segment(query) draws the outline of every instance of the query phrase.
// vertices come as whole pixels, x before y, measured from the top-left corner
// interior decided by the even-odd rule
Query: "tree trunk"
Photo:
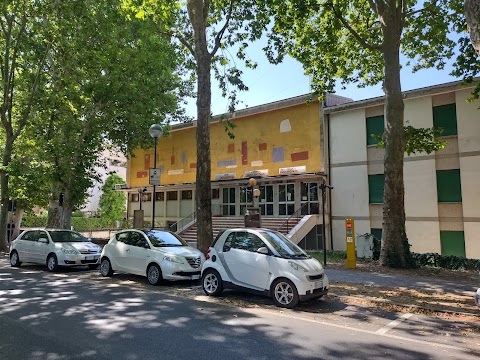
[[[50,196],[48,210],[47,228],[62,229],[64,228],[64,211],[63,206],[60,205],[60,192],[53,190]],[[54,185],[54,188],[59,188]]]
[[[465,0],[464,6],[465,8],[465,14],[467,23],[467,27],[469,32],[472,44],[477,54],[480,56],[480,0]]]
[[[7,228],[8,216],[8,203],[9,199],[8,182],[9,176],[6,168],[10,163],[13,150],[13,134],[7,132],[6,136],[5,147],[2,162],[2,167],[0,170],[0,235],[0,252],[7,252],[8,250]]]
[[[384,16],[385,24],[383,26],[384,38],[383,51],[385,71],[384,83],[385,101],[385,115],[386,123],[384,135],[385,142],[384,173],[385,178],[383,214],[383,229],[380,261],[383,266],[396,267],[405,267],[409,265],[410,252],[405,227],[404,188],[403,168],[404,164],[405,138],[403,123],[404,117],[404,103],[401,89],[400,72],[400,40],[402,31],[398,14],[393,11]]]
[[[206,36],[206,17],[208,13],[208,9],[203,10],[203,1],[199,0],[190,0],[188,3],[190,20],[194,29],[195,55],[197,70],[197,127],[196,131],[197,151],[196,188],[197,243],[198,249],[205,253],[210,245],[213,239],[211,207],[211,165],[210,142],[211,97],[211,56],[208,51]]]
[[[15,213],[13,221],[14,229],[13,227],[12,239],[15,239],[20,233],[21,224],[25,210],[17,207],[15,211]]]

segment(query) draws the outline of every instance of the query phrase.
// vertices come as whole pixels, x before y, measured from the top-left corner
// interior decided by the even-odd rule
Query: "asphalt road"
[[[253,306],[245,309],[210,301],[205,297],[182,296],[182,291],[195,291],[196,287],[186,284],[150,287],[144,278],[121,275],[103,279],[98,273],[85,270],[65,270],[55,274],[48,273],[41,266],[23,266],[19,269],[11,268],[3,259],[0,263],[0,360],[14,360],[113,359],[117,360],[182,359],[229,359],[463,359],[478,359],[479,354],[472,351],[480,349],[480,338],[471,324],[410,314],[388,313],[327,299],[303,304],[295,311],[283,310],[270,306],[267,298],[263,304],[253,297]],[[236,298],[236,293],[226,293],[225,299]]]

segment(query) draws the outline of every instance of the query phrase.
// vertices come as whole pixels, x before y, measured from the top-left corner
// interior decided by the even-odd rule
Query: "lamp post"
[[[156,152],[157,142],[158,138],[162,136],[163,132],[161,125],[157,124],[153,124],[149,129],[150,136],[154,138],[154,173],[157,174],[158,172],[156,161],[157,159],[157,150]],[[152,174],[150,174],[150,184],[153,185],[152,204],[152,230],[155,226],[154,220],[155,222],[155,201],[156,199],[155,186],[160,184],[156,177],[152,180]],[[159,174],[158,177],[159,180]]]
[[[319,186],[322,192],[322,240],[323,244],[324,262],[324,267],[326,264],[326,240],[325,219],[325,192],[326,188],[333,189],[334,187],[323,182]]]

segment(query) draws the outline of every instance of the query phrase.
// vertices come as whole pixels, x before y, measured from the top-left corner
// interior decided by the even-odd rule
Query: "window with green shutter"
[[[368,177],[369,189],[369,203],[372,204],[383,204],[384,181],[384,174],[378,174],[376,175],[369,175]]]
[[[435,128],[443,128],[442,136],[456,135],[458,134],[457,129],[457,125],[456,104],[449,104],[447,105],[437,106],[433,107],[433,124]]]
[[[371,228],[370,232],[371,232],[372,235],[374,235],[376,239],[381,240],[382,238],[382,228]]]
[[[439,170],[436,172],[437,184],[437,195],[439,203],[457,203],[462,202],[461,185],[460,169],[453,169],[449,170]]]
[[[441,249],[441,255],[452,255],[456,256],[465,257],[465,240],[463,231],[440,231]]]
[[[372,134],[376,135],[381,134],[383,134],[384,130],[384,117],[385,116],[381,115],[380,116],[368,117],[366,119],[367,135],[366,133],[367,139],[367,145],[374,145],[378,143],[379,141],[372,136]]]

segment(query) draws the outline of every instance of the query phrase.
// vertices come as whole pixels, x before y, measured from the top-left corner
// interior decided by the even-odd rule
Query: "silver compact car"
[[[33,229],[24,231],[14,240],[10,243],[10,262],[12,266],[16,267],[20,266],[23,262],[28,263],[46,264],[49,271],[56,271],[59,266],[76,266],[85,265],[92,269],[96,269],[99,265],[101,247],[91,242],[92,241],[76,231],[61,229]]]
[[[111,276],[114,271],[124,272],[147,277],[150,284],[156,285],[165,280],[196,280],[200,278],[202,264],[205,260],[204,255],[198,250],[190,246],[177,234],[163,230],[145,230],[131,229],[117,232],[102,250],[100,271],[103,276]]]

